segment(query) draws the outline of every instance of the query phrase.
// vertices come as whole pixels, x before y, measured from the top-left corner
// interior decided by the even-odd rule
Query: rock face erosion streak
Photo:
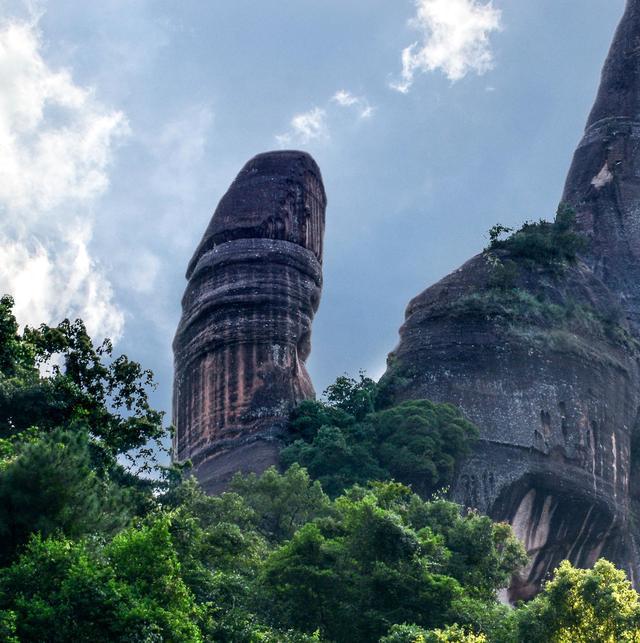
[[[191,460],[197,477],[208,492],[221,491],[235,471],[260,471],[277,462],[278,449],[290,409],[302,400],[314,397],[314,390],[304,364],[310,353],[311,324],[319,303],[322,281],[321,269],[326,199],[320,171],[314,160],[304,152],[283,151],[261,154],[248,161],[222,199],[187,269],[188,284],[182,302],[182,317],[173,343],[175,367],[173,409],[175,432],[173,449],[175,461]]]
[[[637,586],[639,566],[634,520],[640,496],[640,341],[640,0],[629,0],[604,68],[598,97],[570,171],[562,201],[575,210],[573,229],[587,239],[576,259],[559,268],[558,263],[524,259],[516,244],[480,254],[409,302],[398,346],[389,356],[387,371],[381,382],[392,401],[421,398],[456,404],[480,428],[481,438],[473,454],[462,466],[452,491],[455,500],[511,523],[531,556],[531,565],[511,587],[511,599],[534,596],[545,576],[565,557],[580,566],[589,566],[602,555],[626,569]]]

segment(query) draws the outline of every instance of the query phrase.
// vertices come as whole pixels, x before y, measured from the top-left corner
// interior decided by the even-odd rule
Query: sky
[[[152,402],[170,415],[173,334],[178,323],[186,266],[221,196],[247,160],[259,152],[290,147],[309,151],[321,166],[327,194],[323,295],[314,323],[309,370],[318,393],[342,373],[381,376],[387,355],[395,346],[408,301],[484,248],[492,224],[519,225],[525,220],[553,217],[569,164],[594,99],[602,64],[625,5],[621,0],[41,0],[0,0],[0,291],[14,295],[21,324],[55,323],[66,317],[82,317],[95,338],[112,337],[118,350],[154,370],[158,384]]]

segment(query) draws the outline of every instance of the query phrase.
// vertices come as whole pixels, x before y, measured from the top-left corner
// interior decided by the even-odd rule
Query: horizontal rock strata
[[[639,397],[638,348],[623,319],[610,319],[617,304],[606,287],[582,261],[558,277],[542,268],[523,270],[513,288],[503,290],[490,287],[492,266],[482,254],[410,302],[398,347],[389,357],[389,367],[381,382],[385,394],[395,401],[423,398],[456,404],[481,430],[481,438],[472,455],[462,466],[452,490],[454,498],[467,507],[475,507],[497,519],[511,522],[533,559],[530,567],[512,588],[512,598],[531,598],[546,575],[565,557],[585,567],[604,555],[635,573],[637,563],[629,529],[632,432],[638,410]]]
[[[315,394],[304,364],[310,352],[311,324],[319,303],[322,281],[321,261],[326,199],[319,169],[311,157],[301,152],[273,152],[257,156],[246,164],[220,203],[187,269],[188,284],[182,302],[183,314],[175,337],[174,422],[175,427],[174,458],[178,461],[191,460],[202,485],[211,492],[222,490],[235,471],[260,471],[277,462],[278,448],[291,407]]]

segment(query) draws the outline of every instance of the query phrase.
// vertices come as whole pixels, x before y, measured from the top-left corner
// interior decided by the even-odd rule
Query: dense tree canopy
[[[0,564],[10,561],[33,533],[45,536],[58,533],[74,538],[96,533],[113,535],[150,502],[151,483],[133,474],[152,469],[155,465],[154,450],[167,432],[162,425],[162,414],[151,408],[146,392],[154,386],[152,373],[124,356],[113,357],[111,343],[107,340],[95,347],[80,319],[73,323],[65,320],[55,328],[42,324],[38,329],[25,328],[21,334],[12,311],[13,301],[9,296],[0,300]],[[129,460],[129,468],[120,463]]]
[[[535,643],[640,643],[640,598],[623,572],[616,569],[609,561],[599,560],[592,570],[575,569],[568,561],[563,562],[557,570],[553,579],[545,585],[544,592],[519,611],[518,637]]]
[[[461,508],[440,497],[424,498],[450,481],[457,463],[467,452],[477,432],[454,407],[418,400],[382,409],[376,384],[367,378],[339,378],[327,391],[325,402],[305,402],[294,412],[290,426],[295,439],[285,451],[286,471],[235,477],[226,493],[208,497],[187,471],[172,470],[155,482],[139,476],[153,466],[153,441],[163,438],[162,416],[149,406],[147,394],[153,375],[124,356],[114,358],[109,341],[95,347],[80,321],[19,331],[9,297],[0,300],[0,640],[9,642],[175,642],[286,643],[383,641],[387,643],[504,643],[585,641],[606,643],[639,641],[640,599],[622,573],[603,560],[592,571],[576,570],[565,562],[537,599],[514,610],[500,604],[496,593],[527,560],[509,526]]]
[[[291,627],[311,632],[317,629],[330,641],[375,641],[395,623],[412,622],[429,628],[455,622],[460,607],[470,614],[469,605],[477,602],[478,610],[496,608],[495,591],[508,584],[510,576],[525,560],[523,551],[509,530],[494,524],[487,518],[471,514],[462,517],[458,507],[445,501],[425,502],[403,485],[389,482],[374,484],[366,488],[354,487],[332,502],[332,516],[309,522],[296,532],[293,538],[276,549],[267,560],[263,573],[263,582],[270,596],[275,597],[274,612],[279,620]],[[477,556],[487,560],[487,586],[480,588],[475,585],[476,573],[470,568]],[[487,529],[491,537],[471,543],[464,536],[468,531],[481,532]]]
[[[65,425],[88,431],[95,453],[111,464],[116,456],[128,453],[138,448],[137,456],[150,456],[152,452],[145,448],[151,440],[158,441],[165,436],[161,414],[150,406],[147,394],[154,385],[153,374],[125,356],[113,357],[113,346],[107,338],[96,347],[90,338],[82,321],[65,320],[55,327],[43,324],[37,329],[26,327],[21,335],[12,310],[14,301],[5,295],[0,301],[0,438],[8,438],[35,425],[43,433]]]
[[[131,506],[130,496],[132,492],[109,479],[98,475],[91,465],[86,432],[75,432],[58,429],[43,436],[31,433],[30,438],[9,443],[0,462],[0,563],[10,561],[21,546],[25,545],[33,532],[45,536],[60,532],[74,538],[94,533],[112,534],[126,526]]]
[[[198,624],[201,610],[180,574],[180,563],[171,542],[168,517],[161,517],[147,524],[123,530],[108,544],[86,540],[75,542],[62,537],[43,540],[36,536],[13,565],[0,571],[0,607],[14,618],[16,640],[61,642],[78,641],[168,641],[195,643],[203,640]]]
[[[454,406],[422,400],[407,401],[392,407],[376,411],[377,388],[375,383],[361,373],[359,381],[342,376],[325,391],[326,402],[304,401],[294,412],[290,423],[292,442],[281,454],[284,467],[296,462],[305,466],[313,477],[319,480],[326,492],[334,497],[353,484],[365,484],[370,480],[397,480],[409,485],[424,497],[448,485],[453,479],[456,463],[470,452],[470,448],[478,434],[477,430]]]

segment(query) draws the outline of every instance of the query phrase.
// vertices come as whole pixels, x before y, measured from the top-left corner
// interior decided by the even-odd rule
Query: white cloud
[[[153,211],[153,238],[149,237],[148,225],[136,226],[126,247],[117,247],[112,258],[117,274],[113,277],[120,293],[126,290],[145,295],[154,293],[153,304],[145,299],[144,314],[151,312],[155,325],[172,309],[172,303],[166,299],[167,271],[172,266],[161,258],[167,249],[162,244],[168,242],[172,252],[193,248],[203,222],[192,214],[200,211],[202,205],[198,200],[205,188],[210,188],[212,178],[205,159],[207,144],[210,138],[214,115],[210,105],[195,103],[186,106],[159,127],[152,127],[142,132],[136,130],[136,141],[143,145],[148,157],[144,165],[143,188],[138,194],[129,195],[118,212],[122,222],[134,219],[146,220],[140,213],[149,208],[149,203],[157,201]],[[171,316],[171,325],[176,321]]]
[[[374,109],[365,96],[356,96],[347,90],[341,89],[336,92],[326,102],[324,107],[315,107],[306,112],[295,115],[290,122],[290,126],[288,131],[275,137],[281,148],[294,144],[306,144],[312,141],[329,140],[331,129],[330,124],[335,125],[337,113],[337,108],[349,108],[355,110],[359,120],[369,119],[374,114]]]
[[[331,99],[339,104],[346,107],[356,105],[360,100],[348,91],[344,90],[338,90]]]
[[[343,107],[350,107],[356,109],[359,117],[364,119],[372,117],[373,109],[365,97],[359,97],[355,96],[346,90],[339,90],[334,95],[331,100],[339,105]]]
[[[294,143],[298,143],[305,144],[313,140],[323,139],[327,139],[329,135],[326,110],[315,106],[314,108],[306,112],[295,115],[291,120],[289,132],[276,136],[276,139],[281,146],[285,146]]]
[[[124,114],[102,106],[91,90],[75,84],[68,70],[52,70],[42,57],[40,36],[34,22],[2,22],[0,26],[0,203],[0,291],[15,296],[19,322],[33,325],[44,321],[54,323],[67,316],[83,318],[92,334],[117,339],[122,331],[124,318],[114,302],[112,289],[104,270],[91,256],[90,245],[93,227],[93,206],[109,184],[108,169],[115,142],[129,131]]]
[[[440,70],[452,81],[460,80],[472,71],[481,74],[493,68],[494,62],[489,40],[490,33],[501,30],[501,11],[495,8],[491,0],[484,2],[477,0],[416,0],[417,14],[410,22],[411,26],[421,32],[422,38],[421,42],[416,42],[402,51],[402,72],[400,81],[391,84],[392,88],[403,93],[407,93],[414,81],[416,73]]]

